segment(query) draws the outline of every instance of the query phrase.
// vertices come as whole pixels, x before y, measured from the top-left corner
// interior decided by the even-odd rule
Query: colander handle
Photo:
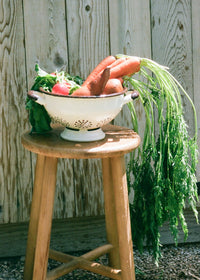
[[[124,104],[125,104],[131,101],[132,100],[136,99],[137,97],[138,99],[139,93],[139,92],[135,90],[134,91],[126,95],[125,94],[124,100]]]
[[[131,99],[133,100],[139,97],[139,92],[135,90],[131,93]]]
[[[28,96],[28,97],[36,102],[41,105],[45,105],[45,103],[44,94],[40,92],[31,90],[30,91],[29,90],[27,94]]]

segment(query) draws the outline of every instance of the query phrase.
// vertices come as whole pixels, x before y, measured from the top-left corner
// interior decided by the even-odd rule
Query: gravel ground
[[[145,279],[152,280],[156,279],[163,280],[167,279],[170,280],[177,279],[200,280],[200,243],[196,244],[181,245],[177,247],[171,246],[163,246],[162,251],[162,256],[160,260],[158,268],[154,263],[154,261],[150,253],[146,249],[141,256],[138,251],[134,249],[134,255],[136,274],[136,280],[140,280]],[[0,280],[18,280],[23,279],[23,275],[24,257],[20,257],[18,258],[0,259]],[[108,280],[108,278],[91,273],[81,270],[76,270],[71,273],[58,279],[66,280],[83,279],[92,280],[99,279]],[[107,260],[106,255],[99,260],[102,264],[107,264]],[[54,261],[50,261],[49,268],[52,268],[56,265]],[[80,252],[81,255],[84,252]]]

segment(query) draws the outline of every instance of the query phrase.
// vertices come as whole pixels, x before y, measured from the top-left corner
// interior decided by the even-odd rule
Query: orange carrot
[[[120,78],[116,78],[121,82],[122,85],[124,81],[122,77],[118,77]]]
[[[96,95],[97,96],[103,93],[105,87],[109,79],[110,75],[110,67],[108,66],[96,76],[96,79],[92,80],[87,86],[90,90],[92,95]]]
[[[118,59],[115,59],[117,60],[113,62],[110,66],[112,68],[113,68],[118,65],[122,63],[123,62],[129,58],[127,57],[122,57]]]
[[[72,96],[77,96],[81,97],[86,96],[91,96],[91,92],[87,86],[80,86],[82,87],[74,91],[71,95]]]
[[[122,92],[124,89],[121,82],[121,79],[109,79],[107,83],[103,92],[103,94],[107,94],[106,95],[114,93]]]
[[[111,68],[107,67],[105,69],[98,74],[94,80],[92,80],[86,85],[80,86],[82,87],[76,90],[72,93],[72,96],[90,96],[95,95],[97,96],[103,93],[105,87],[108,80],[109,80],[110,74],[110,69]]]
[[[102,60],[93,70],[89,75],[85,81],[84,80],[83,86],[87,85],[88,84],[93,80],[95,80],[98,74],[108,66],[113,63],[117,59],[113,56],[108,56]]]
[[[112,68],[111,67],[110,74],[110,78],[117,78],[122,77],[127,75],[131,75],[139,71],[140,69],[140,58],[132,56],[131,56],[123,62],[119,64]]]

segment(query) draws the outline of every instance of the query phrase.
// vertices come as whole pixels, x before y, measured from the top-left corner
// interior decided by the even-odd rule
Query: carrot
[[[118,77],[120,78],[116,78],[121,82],[122,85],[124,81],[122,77]]]
[[[108,56],[102,60],[93,70],[89,75],[85,81],[84,80],[83,86],[87,85],[88,84],[93,80],[95,80],[98,74],[108,66],[113,63],[117,59],[113,56]]]
[[[131,56],[123,62],[119,64],[112,68],[111,67],[110,74],[110,78],[117,78],[122,77],[127,75],[131,75],[139,71],[140,69],[140,58],[132,56]]]
[[[103,94],[107,95],[110,94],[115,93],[122,92],[124,89],[121,82],[121,79],[116,79],[116,78],[114,79],[109,79],[107,83],[103,92]]]
[[[71,96],[77,96],[81,97],[86,96],[91,96],[91,92],[87,86],[81,86],[81,88],[79,88],[72,93]]]
[[[110,75],[110,67],[106,67],[104,70],[99,73],[96,77],[96,79],[92,80],[87,86],[91,92],[92,95],[96,95],[97,96],[103,93],[105,87],[109,79]]]
[[[107,82],[109,80],[110,74],[110,69],[111,68],[107,67],[105,69],[98,74],[94,80],[92,80],[86,85],[80,86],[82,87],[76,90],[72,93],[72,96],[90,96],[94,95],[98,96],[99,95],[103,92]]]
[[[122,63],[123,62],[129,58],[127,57],[122,57],[118,59],[115,59],[117,60],[113,62],[110,66],[112,68],[113,68],[118,65]]]

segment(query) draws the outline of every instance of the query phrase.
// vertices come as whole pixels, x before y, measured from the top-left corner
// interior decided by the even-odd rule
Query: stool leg
[[[111,167],[110,158],[102,158],[102,170],[103,176],[104,198],[104,203],[106,222],[106,227],[107,239],[108,243],[112,244],[114,247],[109,254],[109,264],[111,267],[120,269],[119,247],[118,246],[119,241],[118,240],[118,233],[116,219],[115,209],[115,205],[113,197],[114,194],[112,180]]]
[[[25,265],[24,272],[24,279],[27,280],[37,279],[38,280],[42,280],[46,279],[47,266],[49,250],[50,239],[52,220],[54,198],[56,182],[57,162],[57,158],[47,157],[42,155],[38,155],[37,160],[35,173],[35,177],[32,202],[28,236],[27,244]]]
[[[135,280],[135,274],[134,265],[133,252],[132,239],[130,219],[129,205],[127,185],[126,171],[125,166],[124,156],[115,157],[111,158],[111,170],[114,194],[115,202],[115,209],[117,226],[118,230],[119,244],[119,249],[121,269],[122,279],[125,280]]]

